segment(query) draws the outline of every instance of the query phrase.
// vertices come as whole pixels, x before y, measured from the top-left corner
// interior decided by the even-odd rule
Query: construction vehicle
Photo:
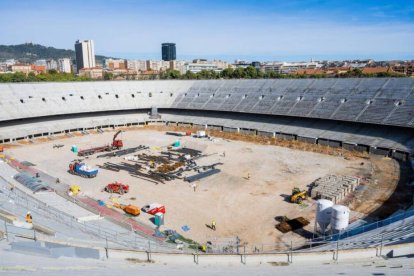
[[[108,184],[107,184],[103,190],[110,193],[118,193],[122,195],[122,194],[130,192],[129,191],[129,185],[116,182]]]
[[[69,193],[70,191],[74,196],[75,194],[75,196],[79,194],[80,190],[80,186],[78,185],[71,185],[69,189]]]
[[[142,210],[142,211],[149,214],[154,215],[157,213],[161,213],[165,214],[166,210],[165,211],[165,206],[158,203],[151,203],[153,204],[146,205],[140,209]]]
[[[86,165],[85,163],[82,163],[75,161],[69,164],[69,170],[68,172],[72,174],[87,178],[92,178],[97,176],[98,170],[98,169],[91,168]]]
[[[118,150],[123,148],[123,141],[119,139],[116,139],[118,135],[123,131],[119,130],[113,137],[112,143],[109,145],[82,150],[81,149],[78,153],[78,156],[86,156],[94,154],[100,152],[110,151],[114,150]]]
[[[292,190],[292,194],[290,198],[290,202],[300,204],[302,201],[307,199],[307,191],[305,190],[300,190],[300,189],[296,187]]]
[[[117,203],[114,203],[113,206],[117,208],[121,209],[126,213],[131,215],[136,216],[140,215],[140,211],[139,207],[138,207],[134,205],[128,204],[130,205],[125,205]]]
[[[119,130],[113,137],[112,146],[114,149],[118,149],[118,150],[122,148],[123,146],[123,141],[119,139],[118,140],[116,139],[118,135],[123,131],[121,130]]]

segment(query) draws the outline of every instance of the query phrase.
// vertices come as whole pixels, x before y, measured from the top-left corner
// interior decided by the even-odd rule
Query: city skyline
[[[168,1],[162,2],[125,0],[121,1],[90,1],[83,3],[76,1],[57,3],[49,0],[38,2],[27,0],[17,2],[4,0],[0,13],[0,22],[14,27],[0,29],[0,44],[20,44],[28,41],[59,48],[71,49],[72,42],[78,39],[92,39],[96,41],[96,54],[132,59],[161,59],[159,45],[167,40],[177,43],[177,60],[187,60],[196,58],[219,59],[231,61],[235,59],[258,60],[287,60],[294,61],[314,59],[318,60],[365,59],[370,58],[378,60],[405,59],[414,59],[411,45],[414,45],[414,4],[403,1],[362,1],[348,1],[345,6],[333,1],[290,1],[286,3],[278,1],[262,1],[258,4],[253,1],[212,1],[207,2],[193,1]],[[76,7],[83,7],[79,11]]]

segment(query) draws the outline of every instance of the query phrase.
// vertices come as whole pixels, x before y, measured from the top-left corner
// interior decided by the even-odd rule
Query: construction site
[[[174,232],[199,244],[215,241],[235,240],[238,244],[263,246],[304,240],[314,237],[316,200],[322,198],[328,198],[338,204],[354,205],[350,213],[350,223],[363,219],[384,203],[396,188],[399,172],[394,160],[387,158],[370,158],[363,154],[302,143],[284,141],[279,147],[276,139],[175,127],[154,127],[147,126],[116,130],[77,132],[52,139],[36,139],[29,143],[19,143],[7,148],[7,154],[20,162],[56,178],[54,185],[66,186],[68,196],[75,198],[82,195],[96,200],[99,206],[119,213],[127,219],[132,219],[157,233]],[[351,179],[345,188],[325,191],[317,183],[325,183],[334,176]],[[368,196],[364,193],[371,184],[381,188]],[[283,227],[283,223],[295,220],[301,223],[296,227]],[[376,203],[369,206],[362,204],[368,200]],[[381,174],[380,183],[375,179]]]

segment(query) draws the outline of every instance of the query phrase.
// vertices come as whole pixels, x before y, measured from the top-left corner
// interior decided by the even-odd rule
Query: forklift
[[[292,194],[290,198],[290,202],[293,203],[301,204],[303,200],[306,200],[307,198],[307,191],[305,190],[300,190],[300,189],[296,187],[292,190]]]

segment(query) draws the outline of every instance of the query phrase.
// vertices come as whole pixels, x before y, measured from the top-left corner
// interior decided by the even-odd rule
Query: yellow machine
[[[125,205],[117,203],[114,203],[113,206],[117,208],[122,209],[124,212],[134,216],[136,216],[140,215],[140,211],[139,207],[138,207],[134,205],[128,204],[130,205]]]
[[[80,191],[80,186],[76,185],[71,185],[69,190],[74,194],[72,195],[77,195]]]
[[[295,187],[292,191],[292,194],[290,198],[290,202],[300,204],[302,201],[307,199],[307,192],[306,190],[302,190],[302,192],[299,188]]]

